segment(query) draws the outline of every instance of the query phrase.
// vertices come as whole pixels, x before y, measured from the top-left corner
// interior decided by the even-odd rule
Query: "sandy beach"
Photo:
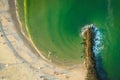
[[[33,46],[33,45],[22,33],[21,26],[22,26],[19,21],[19,17],[16,14],[15,0],[0,0],[0,80],[85,80],[86,72],[84,64],[82,64],[75,66],[74,65],[69,67],[64,68],[56,65],[54,65],[48,61],[42,58],[41,56],[36,50]]]

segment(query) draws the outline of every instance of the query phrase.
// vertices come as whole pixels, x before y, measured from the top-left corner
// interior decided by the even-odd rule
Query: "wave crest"
[[[95,25],[91,24],[89,25],[87,25],[81,29],[81,36],[85,39],[84,33],[88,30],[88,28],[92,27],[92,32],[93,30],[94,35],[93,44],[94,42],[93,48],[93,52],[95,55],[96,56],[100,53],[104,46],[103,47],[102,40],[102,33],[100,31]]]

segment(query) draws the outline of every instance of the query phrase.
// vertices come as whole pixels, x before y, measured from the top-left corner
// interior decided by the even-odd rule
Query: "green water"
[[[33,41],[39,50],[47,57],[48,54],[51,53],[51,57],[53,61],[59,63],[59,62],[67,64],[68,63],[83,63],[84,59],[84,50],[84,46],[80,43],[84,40],[83,39],[80,35],[80,31],[82,27],[88,24],[95,24],[101,31],[103,35],[103,41],[104,47],[101,53],[100,53],[102,57],[102,64],[103,68],[106,72],[109,79],[110,80],[120,80],[120,60],[119,62],[120,54],[120,46],[119,48],[120,42],[120,15],[120,0],[28,0],[26,3],[27,7],[26,11],[27,13],[27,17],[26,15],[28,28]]]

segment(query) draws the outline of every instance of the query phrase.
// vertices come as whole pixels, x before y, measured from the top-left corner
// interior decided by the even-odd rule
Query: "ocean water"
[[[82,27],[89,24],[93,24],[98,28],[101,33],[102,37],[102,48],[100,52],[98,54],[100,58],[98,60],[100,64],[99,65],[99,70],[98,70],[100,74],[104,74],[101,76],[105,76],[110,80],[120,80],[120,46],[119,48],[120,42],[120,0],[25,0],[28,1],[24,3],[28,6],[24,9],[27,15],[25,16],[26,22],[28,29],[33,41],[39,50],[48,58],[52,58],[54,62],[58,62],[57,63],[61,62],[66,64],[69,63],[83,63],[84,59],[84,45],[80,44],[83,42],[83,38],[80,36]],[[52,57],[48,57],[49,54]],[[102,69],[104,71],[99,71]]]

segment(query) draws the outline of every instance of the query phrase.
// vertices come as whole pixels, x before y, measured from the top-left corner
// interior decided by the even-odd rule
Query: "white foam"
[[[103,48],[102,41],[102,34],[96,26],[92,26],[94,27],[94,31],[95,35],[94,38],[94,42],[93,51],[96,57],[99,53],[100,53]]]
[[[84,34],[88,29],[89,28],[93,26],[93,24],[88,25],[84,26],[81,30],[81,35],[84,39],[85,38],[84,35]]]
[[[100,53],[103,48],[102,41],[102,34],[96,26],[92,24],[88,25],[87,25],[81,29],[81,35],[84,39],[85,38],[84,34],[86,31],[86,29],[87,31],[89,27],[93,27],[93,31],[95,34],[93,42],[94,41],[93,51],[96,57],[99,53]]]

